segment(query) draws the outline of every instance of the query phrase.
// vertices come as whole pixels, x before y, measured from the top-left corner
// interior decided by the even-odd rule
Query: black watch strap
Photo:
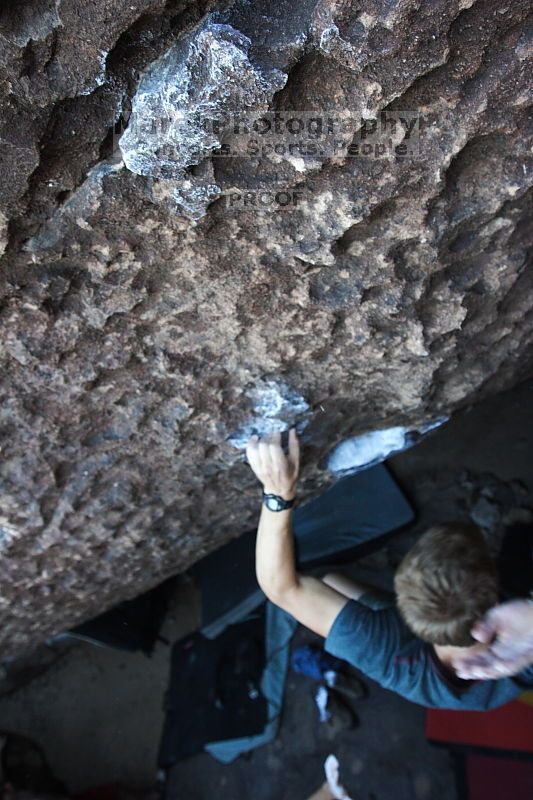
[[[278,495],[272,494],[268,494],[263,491],[263,503],[269,510],[277,512],[287,510],[293,507],[295,502],[295,498],[290,500],[286,500],[282,497]]]

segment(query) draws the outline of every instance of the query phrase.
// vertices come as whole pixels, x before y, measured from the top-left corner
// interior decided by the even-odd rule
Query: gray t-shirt
[[[383,686],[418,704],[429,707],[463,710],[488,710],[502,705],[512,700],[533,685],[533,666],[516,677],[482,681],[468,681],[460,679],[446,670],[438,659],[433,648],[416,637],[407,627],[394,607],[381,610],[370,609],[362,602],[350,600],[339,613],[333,624],[325,643],[325,649],[333,655],[350,663]]]

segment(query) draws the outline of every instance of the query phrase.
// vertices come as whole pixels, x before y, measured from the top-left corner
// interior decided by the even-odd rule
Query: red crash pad
[[[533,762],[502,757],[495,757],[473,754],[469,754],[466,761],[467,771],[468,800],[531,800],[533,796]]]
[[[531,702],[532,693],[528,692],[518,699],[499,708],[486,712],[472,711],[428,710],[426,717],[426,736],[431,741],[501,750],[533,753],[533,706]]]

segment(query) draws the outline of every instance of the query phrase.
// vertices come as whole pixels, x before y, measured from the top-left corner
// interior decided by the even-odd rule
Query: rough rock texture
[[[0,522],[2,653],[15,652],[158,582],[254,524],[258,493],[238,447],[251,429],[275,429],[295,421],[304,432],[306,462],[304,492],[314,491],[327,477],[316,467],[339,440],[387,425],[417,426],[515,382],[531,370],[532,279],[526,268],[530,244],[531,128],[528,119],[531,37],[525,0],[503,5],[495,0],[370,0],[366,2],[255,0],[218,4],[180,0],[9,0],[0,9],[0,252],[4,251],[0,291]],[[243,143],[230,124],[233,113],[261,115],[268,108],[281,113],[350,114],[352,118],[420,112],[417,153],[405,155],[399,148],[388,158],[350,157],[343,151],[246,153],[234,158],[219,157],[221,146]],[[241,192],[278,192],[296,192],[293,203],[260,208],[227,201]],[[411,142],[401,125],[392,137],[394,147]],[[167,116],[175,126],[157,126]]]

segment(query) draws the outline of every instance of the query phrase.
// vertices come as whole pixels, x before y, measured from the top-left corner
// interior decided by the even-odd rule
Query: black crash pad
[[[228,627],[218,638],[211,640],[198,633],[186,637],[175,644],[172,649],[170,679],[166,700],[166,716],[158,760],[160,768],[167,769],[177,761],[204,751],[206,744],[257,735],[263,732],[268,720],[268,706],[260,685],[265,663],[265,616],[263,607],[252,618]]]

